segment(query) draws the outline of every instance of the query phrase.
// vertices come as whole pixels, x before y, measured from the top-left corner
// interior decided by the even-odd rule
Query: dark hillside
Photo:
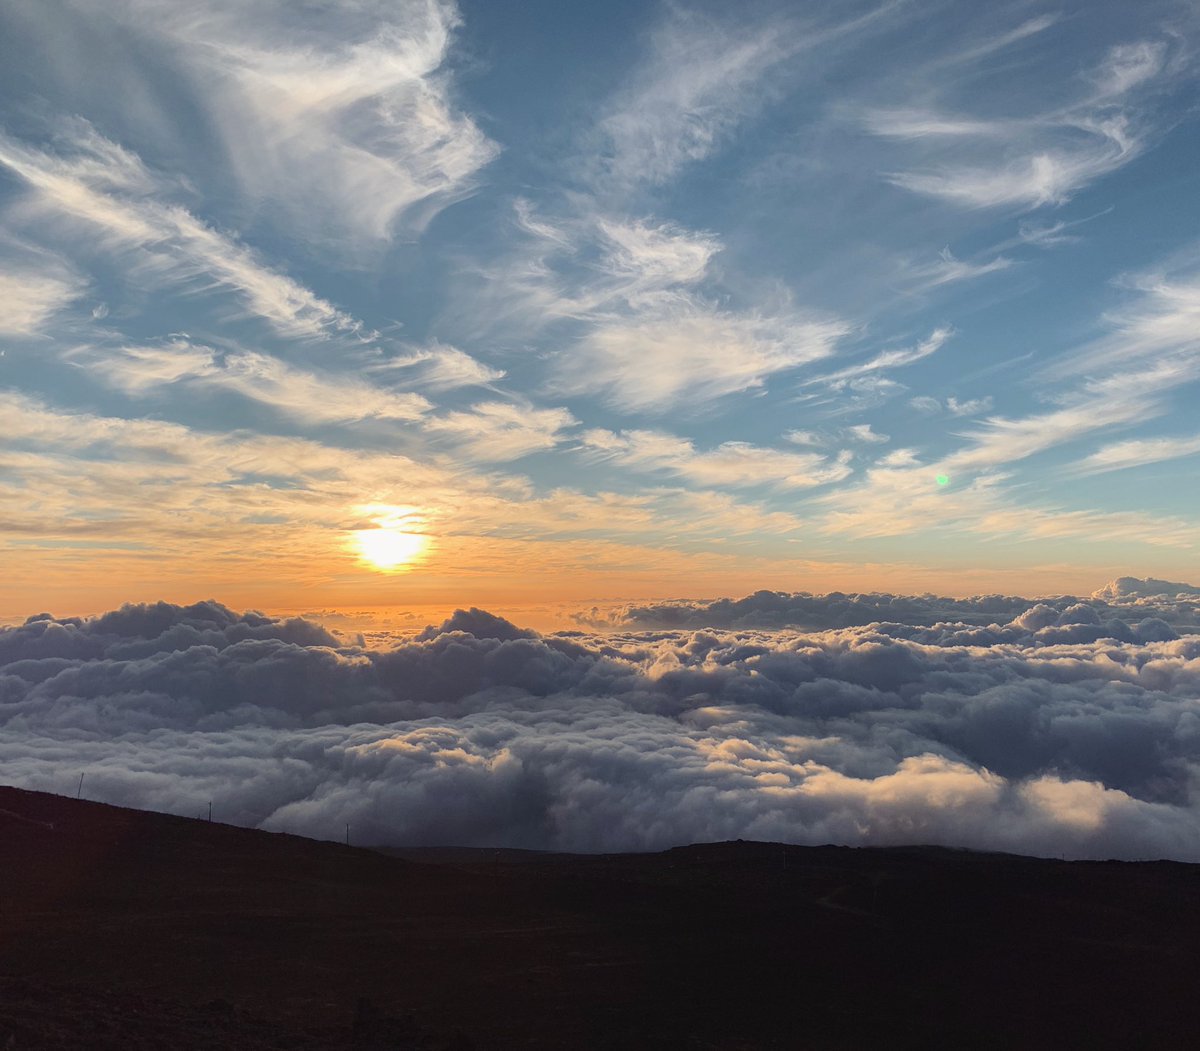
[[[745,842],[688,847],[650,855],[586,856],[460,849],[372,851],[0,787],[0,1048],[70,1047],[665,1048],[1190,1046],[1200,1023],[1200,868],[1172,863],[1072,863],[934,849],[801,848]]]

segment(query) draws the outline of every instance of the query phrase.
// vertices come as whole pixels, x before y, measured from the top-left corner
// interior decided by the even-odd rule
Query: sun
[[[425,549],[427,542],[426,535],[385,527],[370,528],[353,532],[353,540],[361,559],[375,568],[385,572],[395,571],[411,564]]]

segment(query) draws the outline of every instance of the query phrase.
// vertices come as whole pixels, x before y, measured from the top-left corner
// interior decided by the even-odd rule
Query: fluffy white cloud
[[[90,620],[41,616],[0,633],[0,755],[9,780],[26,787],[64,790],[81,771],[94,798],[191,814],[207,799],[228,820],[320,836],[334,836],[350,821],[364,842],[502,844],[565,849],[640,849],[731,837],[870,844],[923,842],[1083,857],[1170,857],[1200,861],[1200,808],[1194,794],[1200,759],[1200,639],[1149,619],[1115,638],[1093,602],[1025,604],[1000,597],[945,604],[971,612],[976,623],[929,622],[939,600],[890,596],[781,596],[764,593],[741,601],[745,613],[787,603],[845,610],[864,598],[919,615],[901,622],[819,631],[700,628],[541,637],[474,609],[389,650],[363,650],[306,621],[235,614],[213,603],[130,607]],[[680,614],[699,622],[704,612],[695,607]]]

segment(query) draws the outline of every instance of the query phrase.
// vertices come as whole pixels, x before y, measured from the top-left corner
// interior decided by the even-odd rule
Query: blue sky
[[[0,513],[12,591],[0,612],[98,608],[118,599],[217,597],[262,605],[739,594],[757,587],[1026,592],[1088,589],[1119,573],[1198,579],[1200,307],[1196,50],[1200,15],[1195,3],[1081,4],[642,4],[0,0]],[[404,539],[390,563],[371,557],[362,538]]]

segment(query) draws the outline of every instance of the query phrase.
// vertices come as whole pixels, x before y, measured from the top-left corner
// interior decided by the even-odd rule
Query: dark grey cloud
[[[349,822],[357,842],[495,844],[579,850],[649,849],[693,841],[743,837],[810,843],[929,843],[1085,857],[1169,857],[1200,861],[1200,639],[1157,617],[1121,622],[1101,600],[958,600],[987,623],[933,618],[944,599],[872,595],[895,619],[809,631],[745,626],[536,634],[479,609],[466,610],[387,650],[365,649],[306,620],[234,613],[218,604],[130,606],[89,620],[40,616],[0,633],[0,759],[7,781],[29,787],[71,792],[81,771],[90,797],[185,814],[213,808],[225,820],[319,836],[340,836]],[[862,597],[760,595],[697,608],[750,612],[774,608],[862,612]]]
[[[663,629],[700,628],[788,628],[811,631],[876,624],[897,625],[897,629],[946,626],[946,638],[954,643],[985,644],[990,637],[1000,641],[1036,641],[1033,634],[1053,626],[1072,630],[1047,633],[1041,641],[1094,641],[1106,637],[1135,641],[1174,637],[1165,625],[1176,625],[1189,632],[1200,631],[1200,588],[1168,582],[1121,577],[1086,597],[1062,596],[1034,600],[1018,596],[987,595],[965,598],[879,593],[856,594],[759,591],[740,599],[721,598],[710,602],[679,601],[625,606],[603,613],[598,609],[575,617],[585,627]],[[993,634],[968,635],[970,627],[993,629]],[[923,641],[932,641],[939,636],[926,635]],[[1008,626],[1007,633],[995,631]]]

